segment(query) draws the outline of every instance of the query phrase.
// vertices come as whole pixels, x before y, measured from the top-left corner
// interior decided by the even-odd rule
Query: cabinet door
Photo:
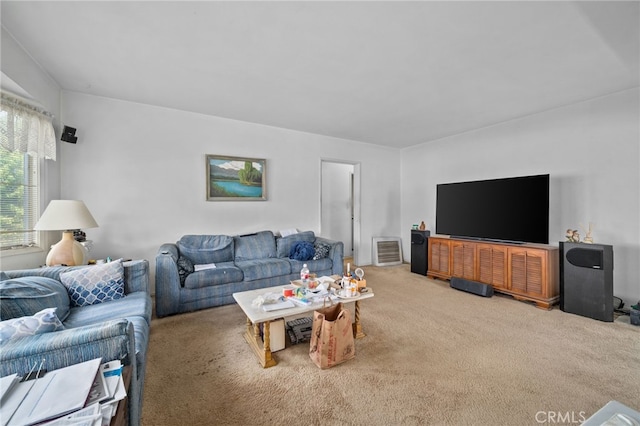
[[[457,277],[473,280],[475,279],[475,274],[476,244],[468,242],[452,241],[451,244],[451,249],[453,253],[452,260],[451,275]]]
[[[430,238],[429,241],[429,271],[431,272],[438,273],[444,276],[449,276],[449,265],[450,243],[449,241],[444,239]]]
[[[546,293],[546,260],[547,254],[545,250],[525,249],[512,248],[509,250],[510,284],[510,289],[527,295],[536,296],[544,296]]]
[[[485,244],[477,244],[478,269],[477,276],[479,281],[497,288],[508,288],[507,275],[507,247]]]

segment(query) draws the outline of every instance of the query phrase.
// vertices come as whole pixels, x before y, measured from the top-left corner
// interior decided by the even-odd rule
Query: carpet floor
[[[409,264],[393,267],[364,267],[367,283],[376,296],[361,303],[361,319],[366,338],[356,340],[356,358],[329,370],[320,370],[308,357],[308,344],[292,345],[274,354],[279,365],[263,370],[242,335],[246,319],[237,304],[152,320],[145,384],[142,422],[144,426],[181,425],[512,425],[579,424],[612,399],[640,411],[640,327],[618,322],[606,323],[560,311],[557,307],[549,312],[502,295],[484,298],[449,288],[448,282],[432,280],[410,272]]]

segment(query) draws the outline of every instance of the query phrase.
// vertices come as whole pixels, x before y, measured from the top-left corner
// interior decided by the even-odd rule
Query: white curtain
[[[52,115],[47,112],[20,100],[2,91],[1,96],[0,121],[0,145],[10,151],[15,152],[27,153],[42,158],[56,160],[56,139],[52,123]]]

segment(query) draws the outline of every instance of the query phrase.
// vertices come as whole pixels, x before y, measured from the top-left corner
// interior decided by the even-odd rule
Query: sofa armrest
[[[38,365],[43,361],[43,368],[50,371],[97,358],[102,358],[102,363],[118,359],[125,365],[131,365],[132,379],[127,393],[129,400],[129,425],[139,425],[141,414],[142,383],[136,379],[138,375],[135,351],[135,337],[133,324],[124,318],[76,328],[71,328],[60,331],[12,339],[9,340],[0,347],[0,377],[10,374],[17,373],[23,375],[27,374],[33,365]]]
[[[332,261],[332,274],[338,275],[342,276],[344,269],[344,246],[343,242],[329,239],[320,236],[316,236],[316,242],[322,242],[331,246],[328,256]]]
[[[129,294],[134,292],[143,291],[150,295],[149,270],[149,264],[148,260],[135,260],[123,262],[125,283],[125,293]]]
[[[38,364],[44,359],[43,367],[49,371],[100,357],[105,361],[120,360],[125,364],[130,364],[135,367],[135,350],[133,326],[127,319],[120,319],[74,328],[69,328],[59,331],[18,338],[10,339],[0,346],[0,376],[14,373],[26,374],[34,364]]]
[[[174,313],[179,312],[180,306],[180,292],[181,286],[177,263],[179,256],[179,251],[176,244],[168,243],[162,245],[159,249],[156,256],[155,291],[156,313],[157,317],[162,317]]]

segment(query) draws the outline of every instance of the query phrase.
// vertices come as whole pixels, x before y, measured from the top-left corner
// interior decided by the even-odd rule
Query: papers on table
[[[0,425],[5,426],[38,424],[54,419],[54,420],[43,424],[59,426],[64,425],[78,425],[97,426],[109,423],[116,410],[118,401],[127,396],[122,377],[122,366],[118,360],[101,365],[101,357],[92,360],[48,372],[44,375],[36,374],[35,369],[41,370],[42,364],[34,367],[28,376],[36,378],[16,383],[14,375],[1,378],[2,402],[0,406]]]
[[[270,312],[272,311],[284,309],[291,308],[295,306],[294,303],[289,300],[285,300],[280,302],[265,304],[262,305],[262,309],[266,312]]]

